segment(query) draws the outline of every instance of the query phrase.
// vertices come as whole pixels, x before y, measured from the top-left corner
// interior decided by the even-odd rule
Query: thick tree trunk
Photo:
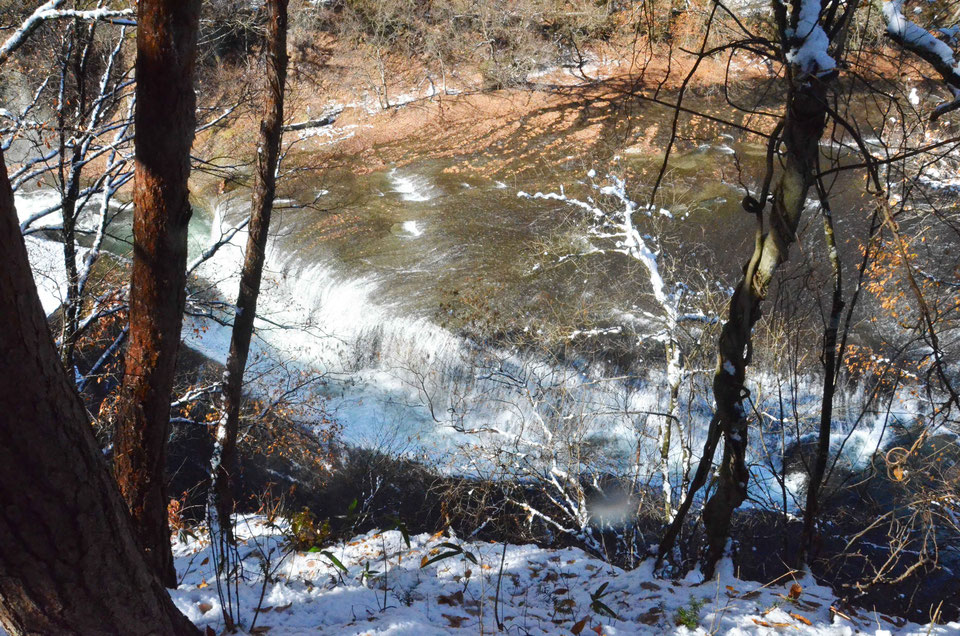
[[[220,527],[222,540],[232,542],[230,519],[234,506],[232,478],[237,464],[236,448],[243,380],[253,330],[274,197],[283,123],[284,88],[287,68],[286,39],[288,0],[269,0],[270,20],[266,58],[266,101],[257,149],[258,165],[252,197],[251,216],[230,347],[223,380],[222,401],[223,414],[218,430],[212,463],[213,481],[211,491],[214,501],[209,511],[218,518],[210,520]]]
[[[687,513],[697,493],[706,483],[719,439],[724,439],[724,451],[718,474],[717,489],[705,505],[702,515],[708,544],[701,570],[708,579],[725,550],[733,512],[746,497],[749,475],[745,460],[748,437],[748,421],[742,402],[747,394],[744,384],[747,366],[751,358],[753,328],[761,316],[761,307],[777,269],[788,257],[789,247],[795,242],[797,229],[815,173],[820,139],[825,128],[827,108],[824,83],[812,78],[790,90],[781,135],[774,134],[768,152],[768,171],[772,171],[775,146],[781,140],[785,147],[785,166],[774,191],[769,230],[758,229],[753,253],[730,301],[728,318],[722,329],[718,345],[718,359],[713,384],[716,406],[698,467],[687,494],[665,534],[658,551],[658,563],[672,551]]]
[[[742,402],[747,393],[744,384],[746,369],[751,357],[753,328],[761,316],[761,307],[777,269],[788,257],[789,248],[796,241],[796,233],[816,167],[820,140],[826,123],[826,102],[824,84],[814,79],[791,89],[788,98],[782,140],[786,148],[786,159],[783,173],[775,189],[768,232],[758,238],[753,255],[731,300],[729,317],[722,330],[718,348],[718,362],[713,382],[718,424],[724,440],[724,453],[719,467],[717,488],[704,507],[703,518],[708,544],[702,570],[707,577],[711,577],[716,563],[724,553],[733,512],[746,497],[749,474],[745,460],[748,437],[748,420]]]
[[[194,67],[200,0],[140,0],[138,7],[135,137],[136,163],[134,197],[134,250],[130,297],[130,338],[117,416],[115,443],[115,469],[117,480],[132,517],[136,534],[149,562],[167,586],[177,584],[170,548],[164,469],[171,394],[185,298],[185,275],[188,223],[192,212],[188,199],[189,155],[195,129]]]
[[[145,561],[132,534],[127,512],[90,429],[80,398],[60,363],[33,281],[5,167],[0,168],[0,345],[0,624],[9,634],[197,634],[197,630],[178,610]]]

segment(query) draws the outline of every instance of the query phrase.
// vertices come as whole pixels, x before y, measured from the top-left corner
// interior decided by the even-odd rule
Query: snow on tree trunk
[[[668,210],[639,206],[627,193],[625,180],[612,176],[610,185],[600,187],[594,184],[594,189],[617,200],[623,207],[616,213],[608,212],[594,205],[592,200],[584,201],[568,197],[561,188],[560,193],[518,193],[519,197],[562,201],[591,213],[594,217],[590,232],[593,237],[615,241],[613,249],[643,264],[649,288],[660,312],[656,315],[657,331],[649,336],[664,344],[666,373],[669,392],[666,412],[662,415],[658,435],[664,512],[668,522],[673,520],[674,515],[670,460],[673,443],[672,431],[675,424],[680,434],[680,440],[682,445],[682,428],[679,418],[679,393],[683,378],[683,348],[679,338],[679,324],[686,319],[698,321],[706,318],[699,315],[682,316],[680,312],[682,285],[672,291],[661,274],[657,249],[651,248],[634,223],[634,214],[639,211],[649,216],[656,214],[669,218],[674,218]],[[689,450],[682,446],[684,476],[681,481],[686,484],[689,467]],[[592,180],[596,173],[591,170],[588,175]],[[592,248],[598,252],[602,248]]]

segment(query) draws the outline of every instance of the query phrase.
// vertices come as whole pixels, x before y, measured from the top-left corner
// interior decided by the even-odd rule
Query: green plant
[[[319,551],[319,546],[329,538],[331,534],[329,521],[318,522],[314,514],[308,508],[304,508],[299,512],[291,514],[289,518],[289,526],[287,534],[287,541],[291,548],[297,551]]]
[[[596,590],[591,595],[591,603],[590,607],[593,612],[610,618],[617,619],[618,617],[614,611],[601,600],[605,596],[610,592],[605,591],[609,583],[610,582],[605,582]]]
[[[691,597],[688,605],[678,608],[674,616],[674,623],[678,626],[684,626],[694,631],[699,625],[700,619],[700,611],[706,603],[706,599],[696,599]]]
[[[478,560],[474,554],[468,551],[463,550],[462,546],[449,542],[444,542],[438,546],[447,550],[429,558],[425,555],[421,561],[420,567],[424,568],[431,564],[454,556],[461,555],[468,560],[476,565],[479,565]]]

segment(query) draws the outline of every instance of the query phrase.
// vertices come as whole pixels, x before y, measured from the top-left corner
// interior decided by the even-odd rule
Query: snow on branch
[[[799,14],[796,29],[788,29],[787,36],[799,40],[799,45],[791,47],[786,56],[787,61],[798,66],[805,73],[811,75],[824,75],[834,71],[837,64],[827,51],[831,41],[819,23],[822,7],[821,0],[802,0]]]
[[[34,11],[0,47],[0,66],[8,59],[44,21],[56,19],[73,18],[86,21],[101,20],[117,21],[126,25],[135,25],[132,20],[118,20],[131,17],[135,12],[131,9],[116,10],[106,9],[81,10],[59,9],[64,0],[49,0]]]
[[[234,236],[248,225],[249,221],[249,216],[237,225],[230,228],[222,232],[220,238],[209,245],[204,251],[188,264],[186,270],[188,276],[192,275],[195,270],[203,263],[213,257],[220,248],[230,242]]]
[[[902,12],[904,0],[888,0],[883,3],[883,12],[887,27],[887,35],[905,49],[914,53],[929,63],[941,76],[953,94],[954,99],[936,108],[931,118],[935,120],[940,116],[953,110],[960,108],[960,65],[955,58],[952,48],[946,43],[937,38],[926,29],[906,19]]]
[[[646,269],[654,298],[664,311],[664,317],[670,330],[674,329],[679,309],[679,294],[672,292],[662,277],[658,261],[659,251],[650,247],[634,223],[633,216],[639,211],[650,217],[656,210],[663,217],[674,218],[669,210],[639,205],[628,196],[624,179],[608,174],[611,184],[602,187],[593,182],[592,187],[602,194],[616,199],[622,206],[620,213],[607,212],[595,205],[593,200],[583,201],[567,196],[561,187],[560,193],[545,193],[539,192],[532,194],[522,191],[516,193],[519,198],[555,200],[578,207],[594,215],[596,224],[590,229],[590,234],[601,239],[612,239],[616,242],[612,251],[622,253],[641,263]],[[592,170],[587,174],[592,180],[597,174]]]

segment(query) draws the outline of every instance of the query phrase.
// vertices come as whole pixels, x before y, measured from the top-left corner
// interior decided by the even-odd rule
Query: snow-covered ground
[[[26,236],[25,242],[36,286],[45,314],[49,316],[58,309],[66,297],[66,268],[63,256],[63,248],[61,243],[33,236]],[[82,259],[86,252],[85,248],[78,248],[79,259]]]
[[[631,571],[621,570],[573,548],[550,550],[531,545],[507,545],[483,542],[464,542],[446,534],[409,536],[409,546],[400,531],[372,532],[309,552],[291,552],[285,547],[283,522],[272,525],[261,516],[239,518],[244,580],[239,587],[240,620],[250,633],[422,636],[453,633],[496,634],[498,617],[506,634],[809,634],[846,636],[856,634],[960,634],[960,623],[920,626],[878,612],[841,608],[829,589],[820,586],[801,572],[765,584],[738,580],[729,561],[721,564],[716,578],[703,583],[696,571],[680,581],[656,579],[650,559]],[[171,592],[178,607],[198,626],[219,632],[223,625],[210,548],[204,532],[174,544],[181,587]],[[451,556],[423,565],[445,553]],[[265,584],[262,571],[270,572]]]
[[[44,312],[48,316],[57,310],[66,298],[66,268],[64,260],[62,243],[44,238],[39,235],[27,235],[24,239],[34,279]],[[42,189],[27,193],[15,192],[15,205],[20,223],[55,206],[60,200],[59,194],[50,189]],[[52,212],[34,221],[31,227],[43,227],[62,225],[62,215],[58,212]],[[77,247],[77,263],[82,263],[89,249],[82,247]],[[89,213],[80,217],[79,226],[86,229],[90,228]]]

